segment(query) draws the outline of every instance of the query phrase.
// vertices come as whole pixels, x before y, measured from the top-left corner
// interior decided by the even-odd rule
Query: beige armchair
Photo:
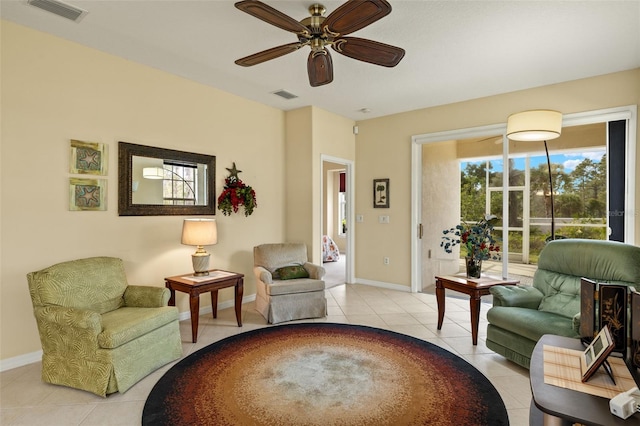
[[[122,261],[112,257],[94,257],[61,263],[27,275],[30,293],[43,350],[42,369],[42,378],[44,382],[85,390],[101,396],[116,392],[124,392],[154,370],[180,357],[182,350],[177,308],[167,306],[170,293],[166,288],[128,285]]]
[[[278,244],[265,244],[254,247],[254,273],[257,281],[256,308],[271,324],[300,319],[325,317],[327,313],[327,304],[325,294],[325,284],[322,279],[325,273],[324,267],[308,262],[306,245],[298,243],[282,243]]]

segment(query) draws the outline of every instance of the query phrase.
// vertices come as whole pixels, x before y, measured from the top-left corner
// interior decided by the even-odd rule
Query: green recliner
[[[180,357],[182,352],[177,308],[167,306],[170,294],[167,288],[128,285],[122,260],[110,257],[94,257],[60,263],[27,275],[30,293],[43,350],[42,380],[46,382],[85,390],[104,397],[110,393],[126,391],[137,382],[156,369]]]
[[[580,280],[584,277],[600,282],[614,283],[635,286],[640,284],[640,247],[617,242],[579,239],[568,239],[548,242],[539,257],[537,270],[531,287],[515,286],[496,286],[490,289],[493,296],[493,306],[487,313],[488,325],[486,343],[488,348],[525,368],[529,368],[531,355],[536,344],[542,335],[551,334],[575,338],[579,337],[580,305]]]

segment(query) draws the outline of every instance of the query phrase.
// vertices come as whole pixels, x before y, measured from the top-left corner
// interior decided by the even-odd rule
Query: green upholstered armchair
[[[165,288],[128,285],[122,260],[109,257],[95,257],[60,263],[27,275],[30,293],[43,350],[42,380],[46,382],[85,390],[101,396],[116,392],[124,392],[149,373],[181,356],[182,351],[177,308],[167,306],[170,291]]]
[[[615,283],[633,286],[640,284],[640,247],[617,242],[577,239],[550,241],[542,251],[539,257],[537,270],[531,287],[515,286],[496,286],[490,289],[493,296],[493,306],[487,313],[488,325],[486,343],[487,347],[524,367],[529,368],[530,359],[535,345],[542,335],[551,334],[579,338],[580,307],[580,281],[582,277],[600,282]]]

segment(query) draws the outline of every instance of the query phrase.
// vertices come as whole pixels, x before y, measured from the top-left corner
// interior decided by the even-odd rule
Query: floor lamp
[[[562,124],[562,115],[559,111],[545,110],[531,110],[510,115],[508,118],[507,129],[507,137],[512,140],[517,141],[544,141],[544,145],[547,162],[549,178],[551,218],[551,235],[550,240],[555,240],[555,224],[554,201],[554,194],[551,165],[547,144],[547,140],[558,138],[561,134]]]

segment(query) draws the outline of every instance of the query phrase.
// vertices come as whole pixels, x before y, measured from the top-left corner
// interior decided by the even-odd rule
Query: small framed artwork
[[[621,353],[626,357],[627,343],[627,311],[628,307],[627,300],[628,300],[627,291],[628,287],[623,285],[606,284],[602,283],[599,288],[600,292],[599,297],[600,327],[608,326],[614,346],[614,351]]]
[[[580,360],[582,376],[582,382],[586,382],[605,361],[614,348],[615,344],[610,333],[608,325],[605,325],[589,346],[581,353]]]
[[[70,140],[70,173],[75,174],[84,174],[107,175],[108,153],[108,147],[106,144],[90,142],[86,142],[75,140]]]
[[[70,199],[69,210],[74,211],[107,211],[106,201],[107,187],[107,179],[92,179],[70,178],[70,191],[69,189]]]
[[[373,179],[373,208],[389,208],[389,179],[388,178],[384,179]]]

